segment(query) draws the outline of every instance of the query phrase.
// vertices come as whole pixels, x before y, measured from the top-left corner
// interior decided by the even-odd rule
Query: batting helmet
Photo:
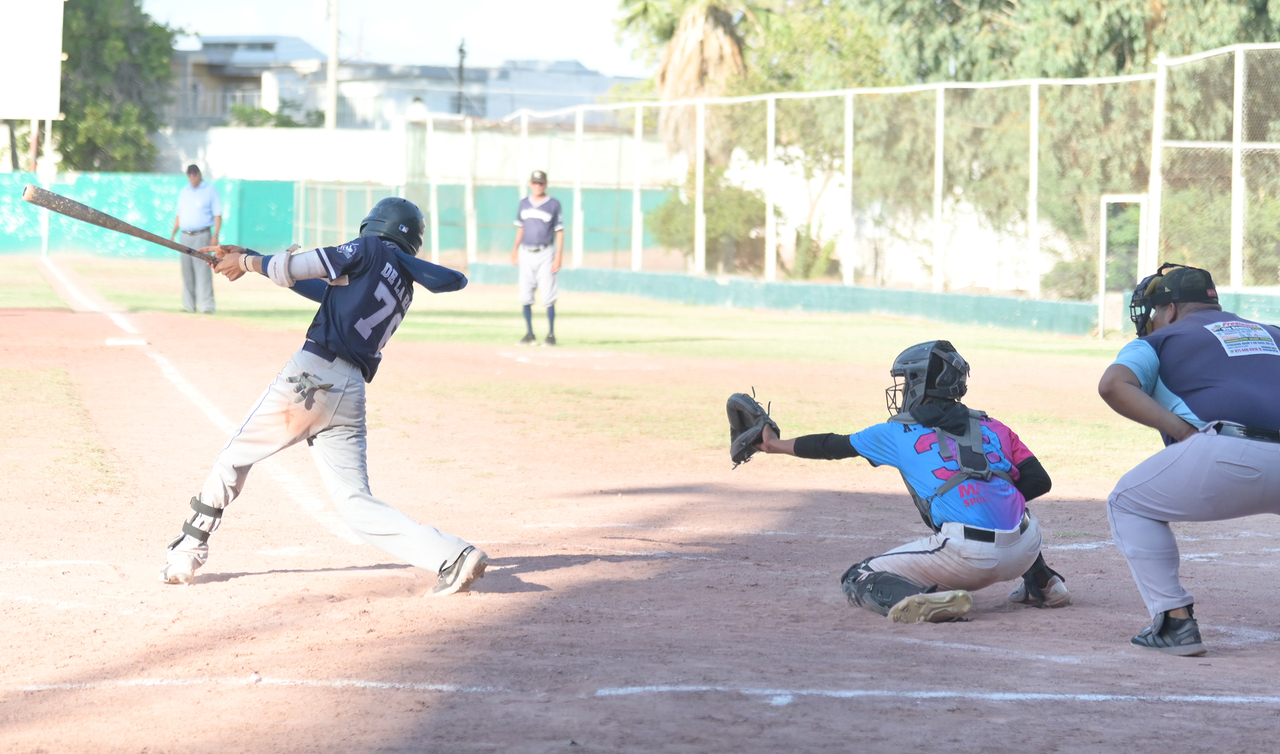
[[[1216,288],[1209,271],[1173,263],[1163,263],[1156,273],[1145,278],[1139,282],[1132,295],[1129,307],[1131,320],[1134,324],[1139,337],[1151,334],[1153,330],[1151,316],[1153,308],[1170,304],[1194,302],[1218,303]]]
[[[967,363],[948,341],[938,340],[915,345],[903,351],[894,361],[890,371],[895,384],[886,389],[886,404],[891,416],[910,411],[928,397],[957,400],[967,393],[967,380],[970,369]]]
[[[371,236],[383,238],[394,243],[407,253],[416,256],[422,244],[425,228],[425,221],[423,213],[414,203],[400,197],[389,197],[379,201],[362,221],[360,227],[360,236]]]

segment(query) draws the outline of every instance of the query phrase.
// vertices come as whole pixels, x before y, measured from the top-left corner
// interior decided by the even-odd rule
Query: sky
[[[589,68],[614,76],[648,77],[652,72],[647,62],[633,58],[634,43],[619,44],[614,20],[618,13],[617,0],[361,0],[340,0],[340,59],[360,58],[372,62],[456,65],[458,42],[466,38],[467,66],[496,67],[506,60],[578,60]],[[143,9],[158,21],[206,36],[272,35],[301,37],[322,52],[328,52],[328,24],[325,18],[326,0],[218,0],[142,0]],[[180,40],[179,48],[196,48],[195,40]]]

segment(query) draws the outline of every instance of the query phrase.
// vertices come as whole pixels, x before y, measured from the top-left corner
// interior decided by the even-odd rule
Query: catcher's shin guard
[[[866,560],[849,568],[842,577],[842,588],[851,604],[869,609],[883,616],[888,616],[891,609],[904,599],[915,595],[932,593],[937,590],[937,585],[924,586],[899,575],[887,572],[871,571],[866,568]]]
[[[182,531],[167,547],[171,550],[180,544],[185,537],[190,537],[202,545],[206,545],[210,535],[218,528],[223,514],[223,509],[215,508],[203,504],[198,497],[192,497],[190,505],[194,512],[190,519],[183,522]]]

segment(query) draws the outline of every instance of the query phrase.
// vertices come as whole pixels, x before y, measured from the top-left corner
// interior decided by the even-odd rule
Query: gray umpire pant
[[[1191,438],[1167,447],[1143,462],[1122,477],[1108,499],[1108,512],[1115,544],[1127,560],[1140,593],[1153,619],[1159,613],[1193,604],[1194,598],[1180,585],[1178,544],[1168,522],[1218,521],[1265,513],[1280,514],[1280,444],[1218,435],[1206,428]]]
[[[215,303],[213,289],[213,271],[206,263],[185,254],[179,255],[183,280],[182,307],[189,312],[214,313]],[[211,239],[210,228],[197,231],[182,230],[180,240],[186,246],[198,249],[208,245]]]
[[[457,558],[469,544],[457,537],[418,523],[370,493],[366,461],[365,383],[358,367],[338,357],[330,361],[307,351],[298,351],[276,377],[218,457],[200,495],[203,504],[223,510],[240,494],[253,465],[302,440],[308,443],[321,478],[343,520],[362,539],[401,560],[435,573]],[[327,390],[314,390],[305,401],[295,403],[294,385],[287,380],[306,371],[319,383],[333,383]],[[203,561],[207,556],[207,544],[193,548]]]

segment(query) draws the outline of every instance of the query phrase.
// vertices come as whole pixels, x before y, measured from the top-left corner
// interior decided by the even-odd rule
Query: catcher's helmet
[[[927,397],[957,400],[967,393],[967,380],[970,369],[967,363],[948,341],[938,340],[915,345],[905,350],[895,359],[890,371],[895,384],[886,389],[886,404],[891,416],[912,410]]]
[[[1173,263],[1163,263],[1155,274],[1148,276],[1139,282],[1132,295],[1129,307],[1130,316],[1139,337],[1151,334],[1154,330],[1151,315],[1153,308],[1174,303],[1201,302],[1217,304],[1218,298],[1215,285],[1209,271]]]
[[[425,228],[425,221],[423,213],[414,203],[400,197],[389,197],[379,201],[362,221],[360,227],[360,236],[373,236],[383,238],[396,244],[408,254],[416,256],[422,244]]]

